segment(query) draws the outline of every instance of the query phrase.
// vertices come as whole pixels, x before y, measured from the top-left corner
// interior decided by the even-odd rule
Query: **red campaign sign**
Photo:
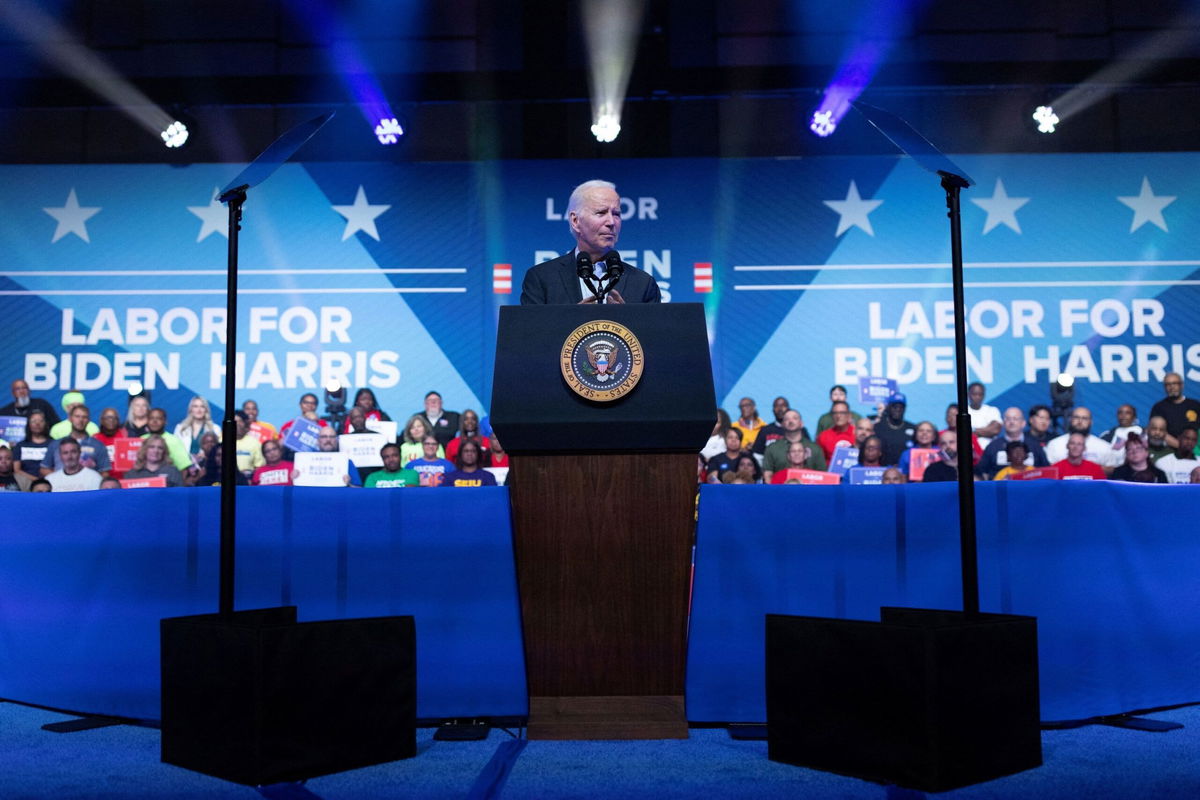
[[[272,440],[274,437],[272,430],[257,422],[250,423],[249,432],[262,443]]]
[[[121,488],[126,489],[151,488],[166,488],[167,484],[167,480],[166,476],[160,475],[160,476],[120,480]]]
[[[1046,467],[1042,468],[1035,468],[1019,472],[1010,472],[1007,476],[1007,480],[1021,480],[1060,479],[1059,472],[1056,467]]]
[[[833,473],[815,470],[805,469],[788,469],[786,480],[797,479],[801,484],[812,485],[836,485],[841,483],[841,477]]]
[[[129,471],[134,468],[137,454],[144,442],[141,438],[127,437],[114,440],[112,458],[112,470],[121,473]]]
[[[910,455],[909,478],[911,482],[922,482],[924,474],[929,465],[942,459],[939,450],[931,448],[914,448],[909,451]]]

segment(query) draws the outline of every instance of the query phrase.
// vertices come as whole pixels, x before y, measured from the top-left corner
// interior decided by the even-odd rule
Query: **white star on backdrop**
[[[1016,218],[1016,211],[1026,204],[1030,198],[1026,197],[1008,197],[1002,180],[997,178],[992,198],[976,199],[972,197],[971,202],[988,212],[983,231],[984,236],[998,225],[1002,224],[1007,226],[1017,233],[1022,233]]]
[[[52,240],[53,244],[68,234],[75,234],[84,241],[90,244],[90,240],[86,227],[86,221],[101,211],[101,207],[81,207],[78,202],[75,189],[73,186],[63,207],[44,207],[43,210],[58,222]]]
[[[209,204],[204,206],[188,206],[187,210],[202,220],[202,225],[196,240],[198,244],[214,232],[228,238],[228,211],[225,205],[218,200],[219,189],[214,187]]]
[[[359,185],[353,205],[332,205],[333,209],[348,220],[342,238],[342,242],[358,231],[362,231],[377,241],[381,240],[375,224],[375,219],[388,210],[391,205],[372,205],[368,204],[363,186]]]
[[[1148,177],[1144,176],[1139,196],[1117,196],[1118,201],[1132,209],[1134,214],[1130,229],[1131,234],[1148,222],[1155,225],[1165,232],[1169,231],[1162,212],[1165,207],[1176,201],[1176,196],[1154,196]]]
[[[873,236],[873,230],[868,217],[870,213],[884,202],[880,200],[863,200],[860,196],[855,181],[851,180],[845,200],[827,200],[822,202],[839,214],[839,221],[835,236],[839,237],[850,228],[857,226],[869,235]]]

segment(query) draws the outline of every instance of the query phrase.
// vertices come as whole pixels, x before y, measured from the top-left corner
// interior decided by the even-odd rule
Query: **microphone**
[[[606,263],[606,277],[614,282],[624,273],[624,264],[621,262],[619,252],[615,250],[611,250],[605,255],[604,259]]]
[[[583,278],[594,277],[593,268],[593,263],[590,256],[587,252],[580,251],[577,257],[576,266],[577,276]]]

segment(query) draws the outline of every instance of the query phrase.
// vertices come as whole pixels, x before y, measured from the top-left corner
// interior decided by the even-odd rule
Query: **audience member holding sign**
[[[129,486],[124,481],[161,477],[164,479],[164,486],[173,488],[183,486],[183,475],[168,459],[168,447],[162,437],[156,434],[150,434],[144,439],[135,459],[134,468],[124,474],[122,486]]]
[[[40,468],[48,450],[50,441],[46,416],[40,411],[34,410],[27,415],[26,437],[12,448],[21,471],[35,478],[40,475]]]
[[[324,426],[318,435],[318,452],[300,452],[295,455],[295,468],[292,477],[295,486],[361,486],[362,482],[355,464],[345,452],[338,452],[338,435],[332,427]]]
[[[283,460],[283,447],[278,441],[270,440],[262,444],[262,451],[266,464],[257,468],[253,474],[250,481],[252,485],[292,485],[293,462]]]

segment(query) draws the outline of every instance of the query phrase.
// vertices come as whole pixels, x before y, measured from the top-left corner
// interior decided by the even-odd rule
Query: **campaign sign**
[[[827,470],[833,474],[840,476],[845,474],[848,469],[857,465],[859,456],[859,449],[851,446],[843,447],[840,446],[835,448]]]
[[[167,478],[163,475],[158,476],[128,479],[124,479],[120,480],[121,488],[126,489],[155,488],[166,488],[167,484]]]
[[[1041,468],[1035,468],[1019,472],[1012,472],[1007,475],[1007,480],[1030,480],[1059,479],[1059,470],[1055,467],[1045,467]]]
[[[509,467],[505,466],[506,467],[485,467],[484,469],[495,477],[498,486],[504,486],[509,472]]]
[[[134,437],[127,437],[114,440],[111,456],[113,470],[122,473],[134,469],[137,454],[145,440]]]
[[[349,458],[345,453],[335,452],[298,452],[295,457],[294,464],[297,475],[293,483],[297,486],[327,486],[342,487],[346,485],[344,478],[349,472]]]
[[[849,483],[853,485],[881,485],[883,473],[886,471],[887,467],[863,466],[855,466],[848,470]]]
[[[290,449],[294,452],[311,452],[318,450],[318,443],[317,438],[321,425],[303,417],[299,417],[293,420],[282,442],[283,447]]]
[[[387,421],[369,418],[365,422],[365,427],[369,430],[382,434],[388,442],[393,442],[397,440],[398,424],[394,421]]]
[[[869,404],[873,406],[877,403],[886,403],[887,398],[897,391],[897,381],[893,379],[863,376],[859,378],[859,399],[861,403]]]
[[[805,485],[836,485],[840,484],[841,479],[840,475],[829,472],[807,469],[788,469],[785,481],[786,482],[794,479]]]
[[[381,433],[360,433],[358,434],[344,434],[339,437],[339,451],[345,454],[359,467],[378,467],[383,465],[380,449],[389,442]]]
[[[0,438],[12,444],[22,441],[26,438],[26,432],[27,418],[20,416],[0,416]]]
[[[249,434],[258,439],[260,443],[264,443],[273,439],[275,435],[272,429],[265,426],[261,423],[256,421],[249,424]]]
[[[932,448],[911,448],[909,452],[909,479],[914,482],[922,482],[925,471],[929,465],[941,459],[940,450]]]

